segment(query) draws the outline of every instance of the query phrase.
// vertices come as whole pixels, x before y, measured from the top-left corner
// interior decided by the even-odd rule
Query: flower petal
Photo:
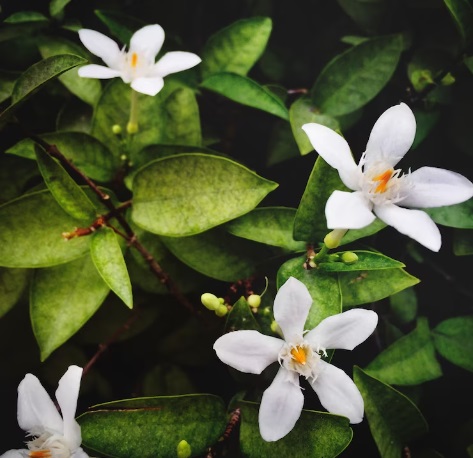
[[[26,456],[28,456],[29,450],[25,449],[18,449],[16,450],[10,450],[0,455],[0,458],[23,458]]]
[[[223,335],[215,342],[213,347],[221,361],[230,366],[242,372],[259,374],[270,364],[277,361],[279,352],[284,344],[284,340],[273,337],[264,335],[255,330],[242,330],[240,331],[234,331]]]
[[[154,96],[163,88],[164,84],[164,80],[160,77],[142,77],[132,80],[131,87],[136,91],[147,95]]]
[[[157,76],[164,77],[170,74],[186,70],[193,67],[201,62],[201,58],[195,54],[188,52],[176,51],[166,53],[154,66],[153,70],[153,74]]]
[[[147,60],[151,60],[154,62],[156,56],[161,49],[165,38],[165,33],[162,27],[157,24],[152,25],[148,25],[135,32],[131,38],[130,43],[130,53],[136,52],[143,55]]]
[[[63,431],[63,421],[53,402],[44,388],[41,384],[36,376],[28,373],[20,383],[18,389],[18,405],[17,412],[19,425],[23,430],[31,432],[34,434],[44,432],[45,428],[52,430],[62,435]]]
[[[122,54],[116,42],[99,32],[88,29],[82,29],[78,31],[79,37],[84,46],[93,54],[101,58],[106,64],[108,66],[116,69],[117,63],[120,59]]]
[[[345,416],[349,419],[350,423],[359,423],[363,420],[364,408],[364,403],[361,394],[352,379],[342,370],[320,359],[319,363],[321,371],[317,378],[310,384],[317,394],[322,405],[331,413]]]
[[[315,123],[303,124],[302,128],[306,133],[312,145],[318,154],[331,166],[339,171],[340,177],[346,186],[353,190],[359,190],[359,176],[361,172],[358,168],[354,160],[347,142],[343,137],[328,127]]]
[[[281,328],[286,342],[293,342],[298,339],[301,339],[304,329],[304,325],[306,320],[312,303],[312,299],[306,286],[300,281],[293,277],[291,277],[279,288],[274,301],[273,311],[275,320]]]
[[[411,146],[414,140],[416,129],[416,123],[414,115],[410,108],[406,104],[402,103],[388,109],[379,117],[372,130],[366,147],[365,170],[371,166],[375,162],[382,161],[387,163],[394,167],[404,156]]]
[[[79,447],[72,453],[71,457],[74,458],[89,458],[89,456],[86,452],[85,453],[81,447]]]
[[[463,202],[469,199],[473,196],[473,183],[461,174],[443,169],[432,167],[423,167],[409,174],[409,181],[415,185],[408,191],[407,197],[400,202],[401,206],[423,208],[451,205]]]
[[[378,316],[374,311],[363,309],[352,309],[342,313],[327,317],[321,322],[315,328],[305,335],[305,340],[309,342],[313,348],[322,347],[325,349],[339,349],[352,350],[358,345],[367,339],[373,332],[376,327],[378,320]]]
[[[104,66],[93,64],[89,64],[91,65],[86,65],[79,68],[78,71],[79,76],[87,78],[103,79],[107,79],[117,77],[121,75],[121,72]]]
[[[417,242],[433,251],[439,251],[441,244],[441,235],[439,230],[433,220],[424,212],[420,210],[405,209],[392,204],[385,204],[381,206],[375,206],[374,211],[379,218],[387,224],[393,227],[401,233],[417,241]]]
[[[276,441],[287,435],[293,428],[300,416],[303,408],[304,398],[300,387],[297,373],[288,371],[285,368],[281,367],[271,385],[267,388],[263,394],[259,412],[259,426],[261,435],[264,440],[269,442]]]
[[[372,206],[371,202],[360,192],[355,192],[351,193],[337,190],[333,192],[327,201],[325,209],[325,213],[327,220],[327,227],[330,229],[359,229],[368,226],[376,219],[371,210]]]
[[[73,450],[79,447],[81,443],[81,428],[75,419],[75,415],[80,386],[80,382],[82,374],[82,368],[72,365],[68,369],[59,382],[55,395],[61,410],[64,426],[64,430],[63,435],[69,446],[69,448]]]

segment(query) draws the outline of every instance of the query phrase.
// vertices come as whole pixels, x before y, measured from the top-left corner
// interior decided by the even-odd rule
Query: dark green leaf
[[[27,285],[29,271],[26,269],[16,269],[0,268],[0,317],[6,314],[18,301]]]
[[[248,303],[246,299],[242,296],[233,306],[227,317],[225,328],[224,332],[228,332],[238,330],[253,330],[262,331],[254,316]]]
[[[216,442],[225,429],[226,421],[225,409],[222,400],[216,396],[205,394],[188,395],[168,397],[139,398],[96,405],[94,409],[77,418],[81,428],[83,445],[99,453],[120,458],[175,457],[178,443],[185,439],[191,447],[193,456],[204,454],[210,445]]]
[[[348,272],[353,271],[389,269],[406,266],[401,262],[393,259],[379,253],[367,251],[355,250],[350,252],[357,254],[358,260],[352,264],[347,264],[340,261],[332,262],[323,262],[318,265],[318,269],[321,271],[330,272]],[[337,252],[341,257],[344,252]]]
[[[123,44],[128,44],[133,33],[147,24],[147,23],[132,17],[129,15],[116,10],[94,10],[95,14],[108,28],[112,35],[116,37]]]
[[[60,16],[63,14],[64,10],[67,5],[72,0],[51,0],[49,6],[49,11],[51,16],[53,17]]]
[[[42,21],[47,22],[48,18],[42,14],[36,11],[19,11],[4,19],[4,23],[15,24],[21,23]]]
[[[463,229],[473,229],[473,199],[470,199],[465,202],[449,206],[422,209],[429,214],[436,223],[446,226]]]
[[[6,100],[11,96],[15,82],[19,75],[19,73],[14,72],[0,71],[0,104]]]
[[[386,224],[382,221],[376,218],[372,223],[364,228],[360,229],[355,229],[349,230],[341,240],[341,245],[347,244],[359,239],[367,237],[376,233],[385,228]]]
[[[469,230],[454,230],[453,250],[454,254],[458,256],[464,256],[473,254],[473,231]]]
[[[390,296],[390,305],[391,311],[395,317],[396,321],[401,324],[405,324],[410,322],[414,320],[417,314],[417,299],[416,294],[414,288],[407,288],[403,290]]]
[[[461,36],[465,43],[466,44],[470,43],[473,37],[473,8],[471,4],[468,0],[444,0],[444,3],[450,13]]]

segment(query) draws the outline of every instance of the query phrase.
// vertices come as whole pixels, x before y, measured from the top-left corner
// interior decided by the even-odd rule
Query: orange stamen
[[[133,53],[131,57],[131,65],[134,69],[136,67],[138,59],[138,57],[137,53]]]
[[[373,181],[375,181],[379,183],[376,188],[375,191],[377,193],[383,193],[386,191],[387,185],[393,174],[393,169],[390,169],[373,178]]]
[[[301,347],[298,346],[294,348],[290,352],[294,360],[298,362],[300,364],[305,365],[306,363],[306,354],[305,350]]]
[[[50,450],[38,450],[36,451],[31,451],[29,452],[29,456],[32,458],[52,458],[52,454],[51,454]]]

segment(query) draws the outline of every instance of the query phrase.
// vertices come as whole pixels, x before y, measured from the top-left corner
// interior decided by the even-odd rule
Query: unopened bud
[[[336,248],[339,246],[342,239],[345,234],[346,234],[347,230],[345,229],[334,229],[334,230],[327,234],[324,239],[324,244],[325,244],[327,248],[332,249]]]
[[[185,440],[181,440],[177,446],[177,458],[188,458],[191,456],[192,452],[191,447],[187,441]]]
[[[455,78],[451,73],[447,73],[441,80],[441,84],[445,86],[447,86],[451,85],[455,82]]]
[[[261,304],[261,296],[255,294],[251,294],[247,299],[247,301],[250,307],[254,308],[258,308]]]
[[[219,300],[214,294],[210,293],[203,293],[201,296],[201,301],[204,306],[208,309],[213,311],[217,309],[221,304]]]
[[[355,253],[351,252],[344,252],[341,256],[342,262],[344,262],[346,264],[353,264],[358,261],[358,257]]]
[[[117,135],[121,134],[122,130],[122,127],[120,125],[116,124],[112,126],[112,132],[116,135]]]
[[[215,313],[218,317],[222,317],[226,315],[228,313],[228,309],[226,305],[220,304],[216,310],[215,308]]]
[[[130,134],[136,134],[139,130],[138,124],[133,122],[129,122],[127,125],[127,133]]]
[[[277,322],[274,319],[271,323],[270,327],[272,332],[281,336],[283,336],[282,330],[281,329]]]

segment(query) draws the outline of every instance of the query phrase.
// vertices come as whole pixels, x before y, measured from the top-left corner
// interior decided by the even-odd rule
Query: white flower
[[[79,37],[85,47],[93,54],[101,58],[107,66],[91,64],[81,67],[78,72],[80,76],[89,78],[108,79],[120,76],[125,83],[131,83],[131,87],[138,92],[153,96],[161,90],[164,84],[163,78],[169,74],[179,72],[193,67],[201,62],[201,58],[192,53],[178,51],[166,53],[157,63],[155,59],[161,48],[164,41],[164,31],[160,25],[155,24],[143,27],[134,33],[130,41],[130,48],[127,53],[124,48],[120,50],[116,42],[99,32],[88,29],[79,29]]]
[[[311,123],[302,126],[314,148],[327,163],[338,170],[341,179],[346,186],[355,192],[334,191],[326,203],[326,212],[328,229],[358,229],[369,225],[377,217],[400,232],[410,237],[433,251],[439,251],[441,244],[440,231],[427,213],[413,208],[424,208],[445,206],[463,202],[473,197],[473,183],[460,174],[439,168],[425,167],[401,176],[401,170],[394,168],[410,148],[414,140],[416,128],[415,116],[406,104],[402,103],[386,110],[376,122],[371,132],[366,148],[358,165],[354,161],[347,142],[337,133],[322,125]]]
[[[44,388],[36,377],[28,373],[20,383],[18,389],[18,420],[19,426],[35,438],[27,443],[28,449],[6,451],[0,458],[23,458],[27,457],[44,458],[89,458],[80,446],[82,441],[80,426],[75,419],[75,414],[82,373],[82,368],[75,366],[70,366],[60,380],[55,394],[62,413],[62,417]]]
[[[317,394],[322,405],[330,412],[348,417],[351,423],[359,423],[363,420],[364,405],[362,397],[357,387],[345,372],[326,362],[321,358],[328,349],[346,349],[351,350],[369,337],[377,325],[378,317],[375,312],[362,309],[352,309],[346,312],[328,317],[312,330],[304,334],[304,325],[312,303],[312,299],[305,285],[291,276],[278,291],[274,304],[274,317],[284,336],[284,340],[262,334],[253,330],[233,331],[222,336],[213,344],[217,355],[223,362],[240,371],[248,373],[259,374],[271,363],[278,361],[281,366],[273,382],[264,392],[259,411],[259,424],[261,436],[267,441],[279,440],[291,431],[300,416],[303,407],[304,399],[299,383],[299,375],[304,376]]]

